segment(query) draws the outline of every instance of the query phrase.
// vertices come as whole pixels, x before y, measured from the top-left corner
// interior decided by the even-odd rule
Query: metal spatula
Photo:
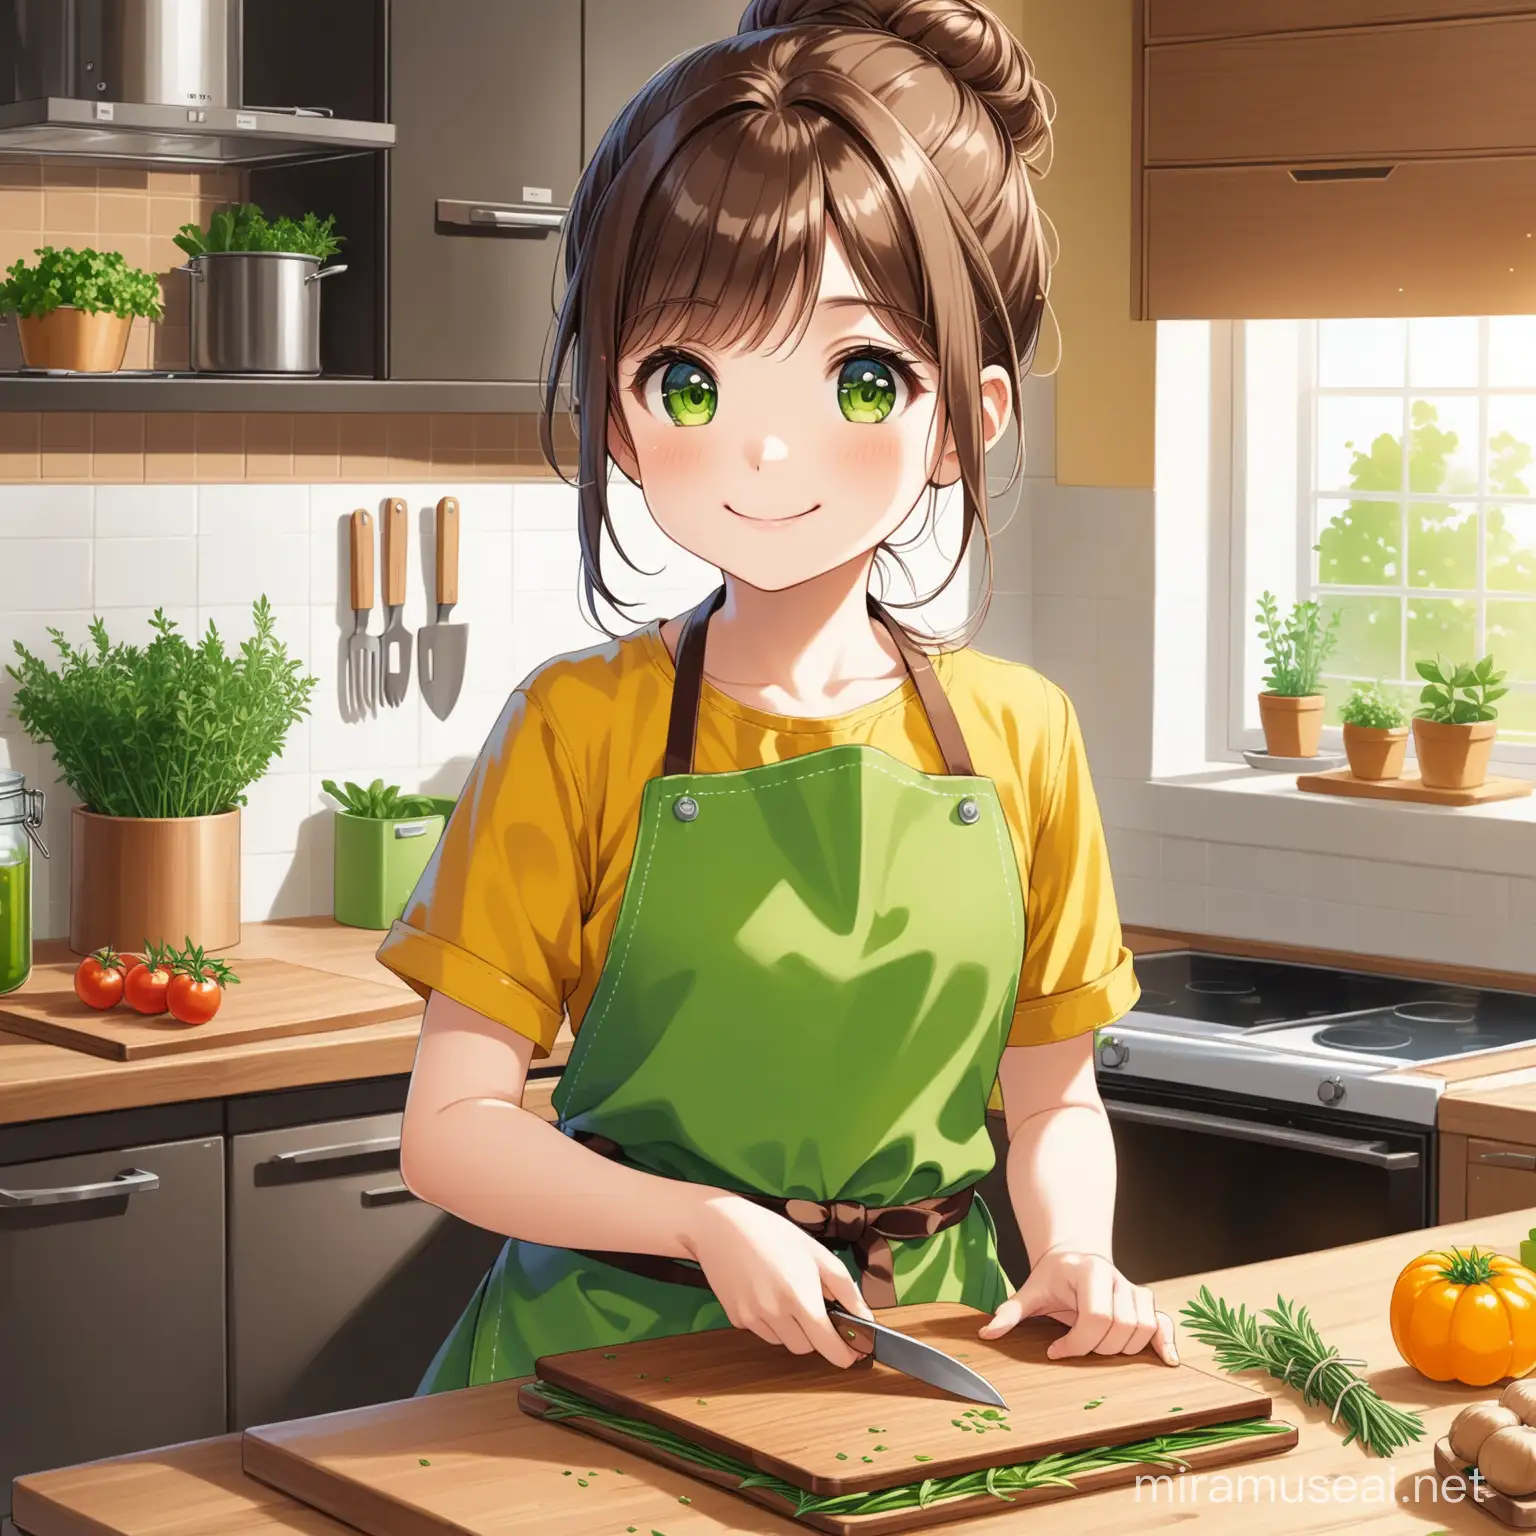
[[[374,551],[373,518],[366,510],[358,509],[350,517],[350,599],[357,623],[347,645],[347,671],[353,708],[358,714],[365,710],[377,712],[380,670],[380,639],[367,633],[374,601]]]
[[[418,634],[419,677],[422,695],[438,719],[445,719],[456,703],[464,677],[468,628],[464,623],[447,623],[449,613],[458,600],[459,548],[459,503],[451,496],[440,499],[436,509],[436,622],[422,627]]]
[[[391,498],[386,502],[383,531],[383,551],[384,567],[383,590],[387,624],[380,641],[383,670],[383,691],[386,704],[397,708],[404,699],[408,687],[411,665],[412,636],[403,624],[408,553],[408,510],[404,498]]]

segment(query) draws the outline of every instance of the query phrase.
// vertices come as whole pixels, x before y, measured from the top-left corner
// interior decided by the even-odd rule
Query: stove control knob
[[[1345,1086],[1339,1077],[1333,1076],[1322,1080],[1318,1086],[1317,1095],[1320,1101],[1325,1105],[1333,1106],[1342,1102],[1346,1094]]]
[[[1099,1058],[1101,1065],[1110,1068],[1123,1067],[1129,1060],[1129,1044],[1117,1036],[1106,1036],[1100,1041]]]

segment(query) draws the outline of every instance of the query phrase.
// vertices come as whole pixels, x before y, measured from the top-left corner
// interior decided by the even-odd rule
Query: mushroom
[[[1450,1429],[1449,1438],[1452,1450],[1464,1466],[1476,1462],[1484,1442],[1496,1431],[1517,1426],[1522,1422],[1514,1409],[1492,1401],[1470,1405],[1457,1416]]]
[[[1515,1380],[1504,1392],[1500,1400],[1502,1405],[1514,1411],[1525,1425],[1536,1422],[1536,1376]]]
[[[1484,1480],[1499,1492],[1515,1497],[1524,1497],[1536,1493],[1536,1429],[1524,1425],[1496,1430],[1483,1442],[1477,1461],[1478,1470]]]

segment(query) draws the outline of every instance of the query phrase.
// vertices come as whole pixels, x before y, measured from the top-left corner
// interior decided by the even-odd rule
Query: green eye
[[[714,416],[718,400],[718,389],[715,381],[707,371],[695,362],[674,361],[663,370],[660,385],[661,398],[668,415],[675,424],[686,427],[700,426],[708,423]]]
[[[897,406],[898,388],[895,373],[888,363],[876,357],[863,356],[851,358],[844,363],[839,373],[837,387],[838,402],[843,415],[850,422],[876,424],[886,419]]]

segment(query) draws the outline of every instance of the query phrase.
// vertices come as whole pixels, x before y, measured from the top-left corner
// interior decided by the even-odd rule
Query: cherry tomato
[[[74,990],[79,999],[93,1008],[104,1010],[114,1007],[124,994],[126,962],[109,947],[104,947],[84,959],[77,968],[74,979]]]
[[[217,1012],[222,1001],[223,989],[216,980],[208,979],[197,980],[192,974],[179,972],[171,978],[167,992],[167,1003],[170,1013],[180,1022],[190,1025],[198,1025],[208,1022]]]
[[[172,974],[169,953],[162,945],[150,945],[146,940],[144,959],[129,969],[124,981],[124,995],[129,1005],[142,1014],[151,1015],[164,1013],[167,1009],[167,993]]]

